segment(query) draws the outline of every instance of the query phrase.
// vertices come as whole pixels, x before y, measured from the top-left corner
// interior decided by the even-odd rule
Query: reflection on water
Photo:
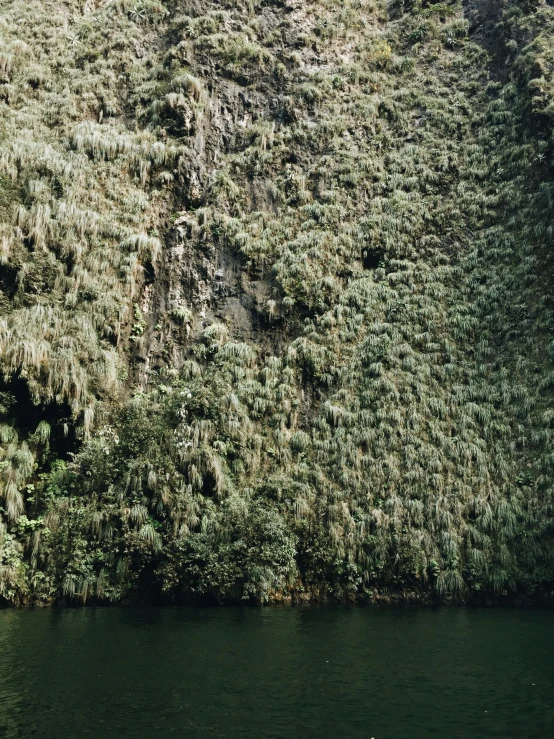
[[[371,737],[376,739],[521,737],[554,738],[554,613],[539,610],[395,609],[314,607],[253,609],[85,609],[26,611],[0,611],[0,738],[162,739],[169,737]]]

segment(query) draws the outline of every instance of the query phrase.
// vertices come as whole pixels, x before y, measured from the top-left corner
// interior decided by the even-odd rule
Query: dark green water
[[[287,609],[97,609],[26,611],[0,611],[0,738],[69,739],[75,737],[106,739],[163,739],[167,737],[355,737],[382,739],[519,737],[554,738],[554,612],[536,610],[392,609],[323,607]]]

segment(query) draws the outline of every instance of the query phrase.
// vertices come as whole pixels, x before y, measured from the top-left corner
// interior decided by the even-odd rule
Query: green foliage
[[[123,103],[117,99],[115,80],[135,58],[135,45],[153,32],[142,24],[140,31],[120,4],[108,4],[92,14],[81,16],[81,3],[69,3],[71,34],[62,32],[67,22],[65,11],[54,4],[10,2],[3,10],[5,19],[0,29],[3,56],[2,67],[11,94],[2,97],[2,145],[0,155],[2,234],[2,260],[10,266],[2,287],[5,304],[0,316],[0,355],[4,378],[23,375],[36,404],[68,403],[76,424],[88,434],[87,411],[99,397],[112,398],[119,392],[118,380],[132,317],[130,305],[142,281],[143,264],[155,264],[160,247],[159,240],[143,233],[157,216],[159,191],[150,186],[159,169],[175,165],[181,154],[179,146],[168,146],[150,132],[130,129],[122,123]],[[139,7],[147,14],[160,13],[160,3],[145,3]]]
[[[296,577],[295,550],[294,536],[287,529],[281,516],[265,504],[244,505],[244,501],[231,499],[222,508],[219,514],[217,524],[207,532],[176,539],[168,548],[167,556],[160,570],[164,590],[176,595],[183,591],[186,598],[200,599],[210,595],[216,599],[254,600],[263,603],[284,592],[294,583]]]
[[[498,45],[489,52],[468,36],[470,26],[462,3],[379,3],[318,0],[284,14],[281,3],[201,2],[180,17],[172,4],[112,2],[85,15],[72,2],[70,38],[61,11],[13,0],[6,6],[0,67],[8,82],[1,90],[0,213],[12,212],[0,235],[6,274],[0,285],[0,355],[3,377],[0,473],[0,596],[12,602],[132,598],[139,590],[170,600],[368,599],[397,595],[454,600],[552,592],[553,363],[551,129],[552,8],[508,1],[494,10]],[[241,275],[236,285],[219,288],[246,297],[256,332],[229,318],[209,284],[218,262],[232,257]],[[24,382],[41,420],[26,428],[14,381]],[[69,461],[61,462],[61,425],[73,425],[81,446]],[[174,258],[186,300],[165,293]],[[494,53],[507,62],[514,75],[496,80]]]

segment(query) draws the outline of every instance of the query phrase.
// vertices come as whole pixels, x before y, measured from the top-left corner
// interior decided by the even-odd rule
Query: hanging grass
[[[399,3],[317,0],[293,8],[258,2],[201,2],[186,11],[177,2],[51,3],[8,1],[0,23],[0,364],[2,369],[0,479],[0,597],[11,602],[118,600],[145,586],[166,600],[373,599],[415,597],[424,601],[543,596],[552,592],[552,413],[553,361],[551,136],[553,10],[510,1],[495,10],[495,47],[482,47],[462,3]]]

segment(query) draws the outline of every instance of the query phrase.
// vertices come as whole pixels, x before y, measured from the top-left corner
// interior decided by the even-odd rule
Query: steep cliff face
[[[552,590],[552,409],[553,365],[551,128],[554,88],[554,10],[546,3],[383,3],[371,0],[130,2],[27,2],[6,0],[0,15],[0,214],[1,218],[0,327],[2,442],[0,501],[0,598],[13,603],[142,598],[175,600],[374,599],[393,597],[417,600],[546,595]]]

